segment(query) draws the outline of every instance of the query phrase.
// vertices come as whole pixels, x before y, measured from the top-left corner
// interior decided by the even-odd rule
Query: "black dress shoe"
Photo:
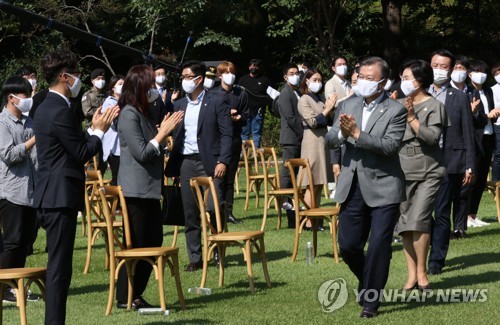
[[[242,220],[238,219],[231,214],[230,213],[227,217],[227,221],[234,224],[242,224],[243,222]]]
[[[360,315],[361,318],[373,318],[377,316],[377,310],[372,309],[370,308],[364,307],[361,312]]]
[[[428,270],[427,274],[432,275],[438,275],[442,273],[442,267],[438,265],[430,265],[428,269]]]
[[[214,264],[217,268],[220,264],[220,261],[218,249],[219,248],[215,248],[214,251]]]
[[[141,297],[137,298],[132,301],[132,309],[150,308],[153,307],[153,306],[146,301]],[[125,309],[127,308],[127,304],[128,303],[124,302],[117,301],[116,307],[119,309]]]
[[[198,270],[202,268],[203,266],[203,262],[201,261],[197,263],[191,263],[185,268],[185,272],[193,272]]]
[[[450,239],[454,240],[455,239],[464,239],[469,237],[465,231],[466,230],[456,230],[451,234]]]

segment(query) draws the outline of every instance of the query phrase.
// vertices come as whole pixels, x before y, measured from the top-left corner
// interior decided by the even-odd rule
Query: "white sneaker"
[[[293,209],[293,205],[292,204],[288,202],[284,202],[282,205],[282,209],[287,210],[291,210]]]
[[[335,196],[335,192],[337,191],[333,190],[332,190],[330,194],[330,199],[332,199],[333,200]]]
[[[467,228],[472,228],[479,227],[479,225],[477,224],[475,219],[469,218],[467,220]]]
[[[479,227],[483,226],[487,226],[491,223],[485,222],[481,220],[477,217],[475,218],[475,222]]]

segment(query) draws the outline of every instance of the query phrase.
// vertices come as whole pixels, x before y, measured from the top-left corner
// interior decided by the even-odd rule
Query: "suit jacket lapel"
[[[204,119],[207,110],[206,109],[206,108],[209,102],[208,92],[206,92],[204,96],[201,104],[200,111],[198,119],[198,134],[200,133]]]
[[[364,132],[365,132],[369,133],[379,118],[387,111],[388,107],[388,101],[385,94],[384,94],[381,102],[374,107],[372,112],[366,124]]]

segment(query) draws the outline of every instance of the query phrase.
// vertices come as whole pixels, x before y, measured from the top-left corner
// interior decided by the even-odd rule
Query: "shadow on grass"
[[[213,324],[216,323],[207,319],[192,319],[190,320],[168,321],[168,324]],[[153,322],[141,322],[141,324],[156,325],[163,325],[167,322],[165,321],[155,321]]]
[[[474,233],[470,234],[470,237],[482,236],[491,235],[496,235],[500,234],[500,228],[483,228],[482,230],[476,233]]]
[[[91,293],[98,292],[108,291],[109,289],[109,283],[105,284],[98,284],[86,285],[79,287],[70,287],[69,295],[78,295]]]
[[[458,270],[462,270],[466,268],[473,267],[483,264],[498,263],[499,259],[498,253],[478,253],[480,254],[475,254],[455,257],[447,261],[446,264],[447,265],[443,270],[447,272]]]

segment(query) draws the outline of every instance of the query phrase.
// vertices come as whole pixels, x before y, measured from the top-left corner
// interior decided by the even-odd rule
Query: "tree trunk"
[[[401,8],[404,1],[400,0],[381,0],[384,25],[384,36],[385,43],[384,52],[384,56],[391,69],[391,78],[395,79],[399,78],[399,67],[402,55],[401,21]]]

